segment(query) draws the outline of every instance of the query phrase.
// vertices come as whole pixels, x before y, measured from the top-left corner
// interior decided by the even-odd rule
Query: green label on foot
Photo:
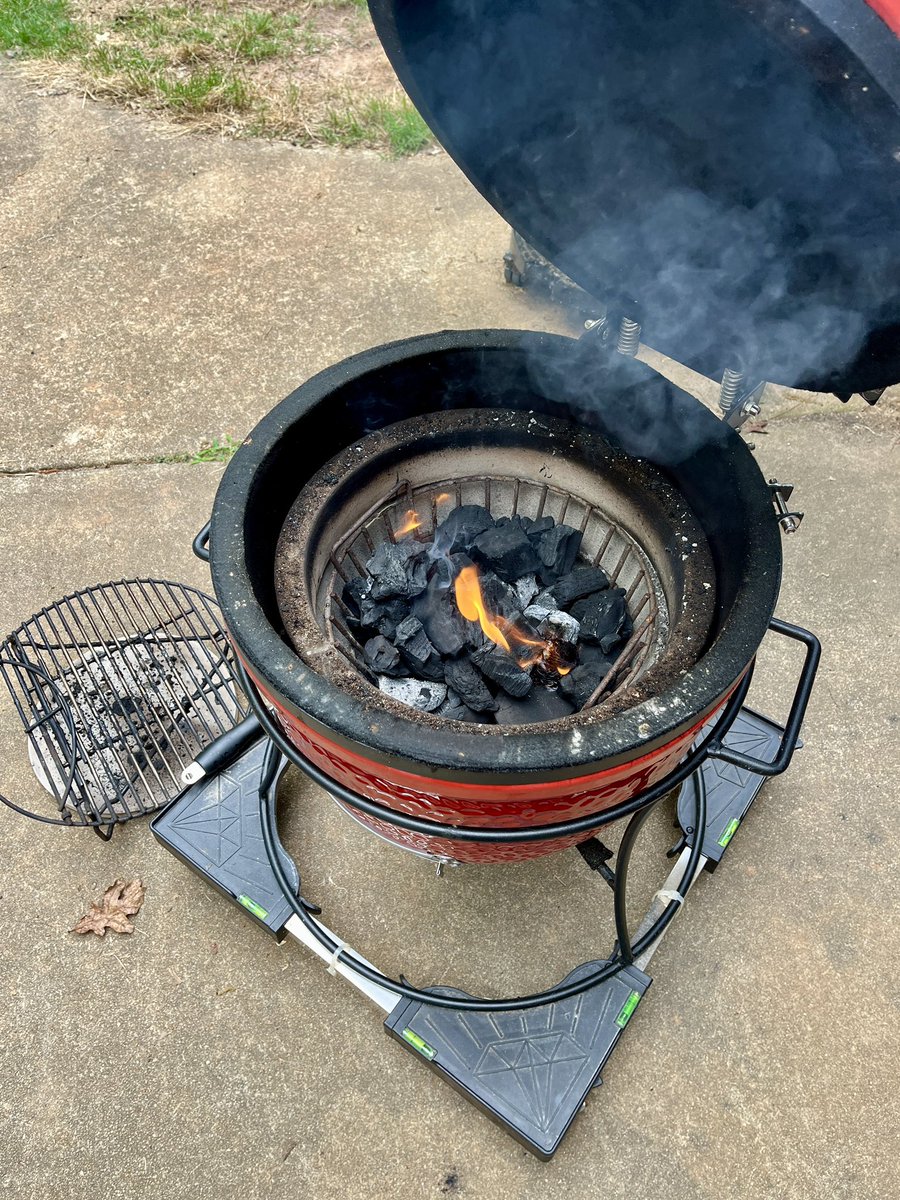
[[[264,920],[268,914],[266,909],[265,909],[245,894],[238,895],[238,902],[242,905],[255,916],[261,920]]]
[[[632,991],[622,1007],[616,1019],[616,1023],[619,1027],[624,1029],[634,1012],[640,1001],[640,994],[636,991]]]
[[[735,818],[731,820],[718,841],[718,845],[724,848],[727,847],[734,834],[740,826],[740,820]]]
[[[432,1047],[410,1028],[405,1028],[402,1032],[401,1036],[419,1053],[429,1061],[433,1060],[436,1056],[436,1050]]]

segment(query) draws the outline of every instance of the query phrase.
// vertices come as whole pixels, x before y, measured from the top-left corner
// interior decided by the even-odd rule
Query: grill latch
[[[780,482],[771,478],[768,483],[771,493],[777,519],[784,533],[789,534],[797,531],[804,516],[803,512],[789,510],[787,503],[793,493],[794,485]]]

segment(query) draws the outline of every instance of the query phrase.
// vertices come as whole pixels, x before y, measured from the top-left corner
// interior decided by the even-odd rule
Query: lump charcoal
[[[424,712],[432,712],[438,709],[447,698],[447,687],[442,683],[423,681],[413,678],[390,678],[382,676],[379,680],[379,689],[387,695],[411,707]]]
[[[520,665],[524,664],[523,669],[528,670],[536,656],[541,650],[541,645],[527,643],[543,643],[544,640],[540,631],[539,623],[524,615],[515,622],[515,633],[519,636],[511,635],[509,639],[512,655]]]
[[[341,595],[342,602],[350,615],[358,620],[360,618],[362,601],[369,591],[371,579],[358,576],[345,583]]]
[[[613,662],[602,659],[593,661],[584,662],[560,679],[559,689],[563,694],[577,709],[581,709],[607,674]]]
[[[407,582],[407,561],[410,556],[410,542],[401,542],[396,546],[389,541],[384,541],[376,550],[366,564],[366,570],[370,579],[370,586],[368,596],[372,601],[385,600],[392,595],[400,595]]]
[[[532,519],[527,529],[528,534],[530,538],[536,545],[544,534],[553,529],[555,523],[553,517],[546,515],[538,519]]]
[[[416,599],[413,606],[414,615],[420,620],[428,638],[437,652],[444,657],[459,654],[467,644],[465,621],[459,613],[449,591],[429,588],[428,592]]]
[[[452,561],[449,557],[439,557],[434,563],[430,571],[429,588],[446,590],[450,587],[458,571],[454,567]]]
[[[447,719],[457,720],[472,723],[490,723],[490,717],[484,714],[478,714],[464,704],[459,695],[452,688],[448,688],[447,698],[436,711],[441,716]]]
[[[593,567],[577,567],[556,581],[550,589],[556,599],[558,608],[568,610],[575,601],[609,587],[609,578],[602,569]]]
[[[559,667],[570,670],[579,664],[580,659],[579,644],[562,641],[556,641],[553,648],[553,667],[546,670],[558,672]]]
[[[604,652],[600,646],[582,642],[578,648],[579,663],[594,663],[602,665],[605,673],[613,666],[618,656],[618,651]]]
[[[495,616],[499,615],[511,620],[521,614],[521,609],[515,589],[494,574],[486,571],[480,578],[482,597],[489,613]]]
[[[547,618],[555,612],[559,612],[559,606],[553,596],[541,592],[542,600],[539,595],[524,611],[524,615],[536,625],[539,630]]]
[[[459,506],[453,510],[449,514],[437,527],[434,534],[434,545],[442,554],[451,554],[460,550],[465,551],[469,549],[476,538],[494,525],[494,521],[487,509],[480,505],[471,504]]]
[[[491,694],[479,673],[467,658],[449,659],[444,665],[445,677],[448,683],[459,695],[463,703],[476,712],[495,712],[497,707],[497,702]]]
[[[471,550],[473,558],[505,581],[511,583],[523,575],[536,572],[541,564],[536,552],[526,534],[513,523],[504,527],[487,529],[475,538]]]
[[[583,535],[580,531],[563,524],[559,524],[546,531],[535,544],[542,565],[541,576],[544,582],[550,583],[573,570],[581,545]]]
[[[426,590],[428,583],[428,574],[429,564],[427,556],[423,554],[407,563],[407,591],[403,594],[413,597]]]
[[[501,528],[511,526],[520,530],[527,535],[529,535],[533,522],[531,518],[518,514],[511,516],[504,516],[496,519],[495,523],[497,527]]]
[[[440,658],[425,632],[423,625],[417,617],[410,615],[397,626],[394,643],[409,670],[422,679],[438,681],[444,678],[444,671]]]
[[[518,665],[514,657],[499,647],[487,648],[473,655],[472,660],[485,678],[496,684],[508,694],[515,697],[525,696],[532,688],[532,677]]]
[[[471,558],[463,552],[459,552],[451,554],[438,554],[430,570],[429,586],[438,589],[446,589],[450,588],[456,577],[464,567],[473,565]]]
[[[396,634],[397,622],[394,618],[385,613],[380,616],[374,623],[374,627],[378,634],[392,642]]]
[[[629,637],[633,625],[627,614],[624,589],[612,588],[594,595],[580,602],[575,606],[581,613],[581,638],[584,642],[599,645],[606,654]]]
[[[402,664],[399,652],[385,637],[379,635],[367,641],[364,647],[364,655],[366,662],[373,672],[379,675],[399,677],[407,674],[407,668]]]
[[[547,635],[559,641],[574,644],[579,640],[580,623],[571,615],[561,610],[556,610],[548,615],[542,626]]]
[[[407,601],[398,598],[382,601],[375,601],[369,596],[365,596],[362,601],[359,622],[364,628],[373,629],[389,640],[393,640],[397,625],[408,615],[409,608]]]
[[[473,652],[494,644],[484,634],[478,621],[471,622],[464,619],[466,647]]]
[[[533,605],[545,608],[549,611],[554,611],[560,607],[551,590],[546,588],[538,592],[532,602]]]
[[[625,644],[634,632],[633,622],[626,609],[625,614],[615,635],[601,638],[600,645],[605,652],[616,655],[621,652]]]
[[[533,574],[522,575],[512,586],[512,589],[515,593],[517,599],[519,611],[524,611],[533,600],[539,591],[539,587],[536,579]]]
[[[375,601],[395,597],[412,597],[424,591],[427,584],[427,563],[420,544],[412,539],[394,544],[389,542],[382,543],[365,565],[372,581],[368,596]]]
[[[552,691],[542,687],[533,687],[530,693],[523,698],[516,699],[503,693],[499,694],[497,700],[498,706],[494,718],[497,724],[504,725],[537,723],[561,718],[569,715],[574,711],[571,703],[558,691]]]

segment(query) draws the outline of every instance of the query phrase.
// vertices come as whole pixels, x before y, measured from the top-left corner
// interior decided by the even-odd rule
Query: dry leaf
[[[99,902],[92,902],[89,912],[82,917],[70,931],[81,935],[92,933],[103,938],[107,929],[120,933],[131,934],[135,927],[129,918],[139,912],[144,900],[144,887],[138,878],[127,883],[117,879],[106,891]]]
[[[743,433],[766,433],[768,422],[765,418],[758,420],[753,420],[746,422],[741,428]]]

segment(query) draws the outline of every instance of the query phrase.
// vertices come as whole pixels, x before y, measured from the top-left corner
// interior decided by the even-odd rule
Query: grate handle
[[[210,537],[211,521],[208,521],[197,534],[194,538],[192,544],[192,549],[195,556],[207,563],[210,561],[209,541]]]
[[[773,618],[769,625],[769,631],[802,643],[806,648],[806,653],[787,721],[774,759],[768,762],[728,747],[721,742],[714,742],[709,749],[709,757],[746,769],[758,775],[770,777],[783,773],[789,766],[798,743],[799,737],[821,656],[821,644],[816,636],[804,628]]]

